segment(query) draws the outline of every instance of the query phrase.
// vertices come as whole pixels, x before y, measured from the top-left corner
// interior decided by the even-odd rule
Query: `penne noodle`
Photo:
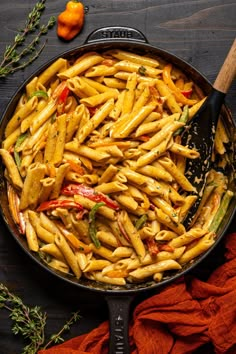
[[[182,225],[184,224],[177,224],[172,221],[168,215],[164,213],[161,209],[157,208],[155,208],[156,216],[158,221],[162,224],[166,226],[173,231],[179,235],[183,234],[185,231],[185,227]]]
[[[3,140],[2,144],[2,148],[5,150],[9,150],[11,146],[13,146],[16,142],[18,138],[21,134],[21,128],[19,127],[16,129],[9,135],[8,136],[5,140]]]
[[[28,210],[28,214],[29,220],[35,230],[36,233],[38,238],[43,242],[46,243],[54,243],[55,238],[55,234],[45,228],[40,224],[40,220],[38,215],[34,212],[32,210]]]
[[[55,243],[58,247],[65,258],[68,264],[77,278],[79,279],[81,277],[82,273],[76,258],[76,256],[67,242],[65,238],[62,234],[57,234],[55,237]]]
[[[22,192],[20,200],[20,210],[23,210],[30,206],[34,208],[37,204],[39,197],[41,189],[41,183],[40,181],[44,178],[46,171],[46,166],[43,164],[37,163],[35,163],[30,165],[27,171],[27,174],[23,185]]]
[[[125,89],[126,87],[126,83],[123,81],[119,79],[115,78],[105,77],[103,80],[106,86],[111,88],[118,89]]]
[[[136,168],[139,168],[150,164],[155,161],[159,157],[167,151],[168,149],[172,144],[172,140],[171,139],[172,135],[171,131],[170,133],[168,133],[158,145],[154,147],[148,152],[145,153],[139,157],[136,163]]]
[[[53,188],[50,195],[50,199],[55,199],[59,196],[62,185],[67,172],[70,167],[71,166],[67,163],[63,164],[58,167],[55,179],[55,183],[53,184]]]
[[[22,133],[24,133],[30,128],[35,117],[37,116],[38,112],[39,112],[45,108],[47,104],[47,100],[40,100],[38,103],[37,107],[21,122],[20,128]]]
[[[178,155],[184,156],[184,157],[192,159],[198,158],[200,155],[201,154],[197,151],[190,149],[185,146],[175,143],[173,143],[170,148],[170,151]]]
[[[8,123],[5,129],[5,136],[6,138],[21,125],[22,121],[33,111],[34,111],[38,104],[38,100],[37,97],[34,96],[21,107],[12,117]]]
[[[102,64],[99,65],[97,65],[90,68],[85,72],[85,76],[88,77],[109,76],[114,75],[117,71],[117,69],[113,66],[109,66]]]
[[[56,120],[57,125],[56,134],[56,139],[55,150],[52,159],[52,163],[55,165],[59,165],[62,163],[64,150],[65,145],[66,133],[66,123],[67,115],[65,114],[58,116]]]
[[[99,259],[101,260],[91,259],[83,270],[85,272],[92,272],[101,270],[105,267],[111,264],[111,262],[107,260]]]
[[[87,83],[87,82],[83,80],[83,77],[82,77],[77,76],[67,80],[67,87],[78,96],[82,98],[84,97],[88,97],[96,95],[98,95],[99,92],[94,88]]]
[[[102,275],[102,273],[100,272],[93,272],[93,279],[98,281],[101,282],[110,284],[115,285],[123,286],[126,285],[126,282],[124,278],[116,277],[110,277]]]
[[[25,232],[28,246],[30,250],[34,252],[38,252],[39,248],[39,244],[36,232],[34,228],[26,216],[26,219]]]
[[[171,240],[168,244],[174,248],[183,246],[187,244],[196,239],[198,239],[205,235],[207,232],[207,230],[205,229],[197,228],[193,228],[188,231],[177,237]]]
[[[55,268],[54,269],[63,273],[69,273],[69,268],[67,264],[66,263],[56,259],[52,259],[48,264],[51,268]]]
[[[14,160],[12,156],[8,151],[4,149],[0,149],[0,155],[6,167],[8,174],[13,186],[18,190],[23,188],[23,182],[17,167]]]
[[[47,177],[40,180],[41,185],[41,189],[39,195],[39,203],[41,203],[49,199],[50,195],[51,194],[54,187],[55,182],[55,178]]]
[[[118,181],[111,181],[113,182],[103,183],[99,185],[100,186],[95,187],[95,190],[106,194],[115,193],[121,192],[126,190],[129,188],[124,184],[123,184]]]
[[[138,256],[141,260],[145,256],[146,252],[144,245],[141,239],[139,234],[135,228],[126,211],[121,211],[120,216],[121,219],[125,230],[126,230],[128,236]]]
[[[170,132],[173,134],[175,130],[176,130],[183,126],[184,124],[181,122],[177,122],[179,121],[175,119],[180,115],[172,115],[172,117],[171,121],[164,125],[164,127],[150,138],[148,141],[140,145],[140,148],[147,150],[150,150],[158,145],[165,139],[166,135],[170,133]]]
[[[97,231],[97,238],[103,243],[112,247],[116,248],[118,247],[118,243],[116,237],[109,231],[108,231],[101,230]]]
[[[156,105],[154,104],[150,104],[146,106],[144,106],[138,110],[130,114],[124,125],[123,124],[120,128],[114,129],[114,127],[113,126],[113,131],[111,137],[114,138],[125,138],[129,136],[145,118],[154,110]]]
[[[214,238],[209,237],[207,240],[204,236],[203,238],[199,240],[197,244],[188,250],[187,249],[179,259],[178,262],[182,265],[191,261],[196,258],[204,252],[205,252],[215,243]]]
[[[81,104],[80,105],[76,107],[76,108],[72,113],[66,127],[66,133],[65,142],[70,142],[74,135],[78,130],[80,122],[81,121],[85,111],[85,106]]]
[[[144,74],[145,76],[156,77],[163,72],[162,71],[162,70],[154,68],[150,66],[146,65],[145,66],[141,65],[138,63],[132,62],[128,60],[123,60],[118,62],[114,65],[116,69],[126,71],[133,73],[133,72],[138,73],[142,75]]]
[[[47,243],[40,247],[40,251],[50,255],[56,259],[62,261],[62,262],[66,262],[64,257],[62,253],[58,247],[57,247],[55,243]]]
[[[63,69],[66,69],[67,65],[67,60],[62,58],[59,58],[52,64],[38,77],[38,81],[36,82],[43,84],[41,85],[45,85],[49,80]]]
[[[130,52],[125,51],[118,49],[120,50],[113,49],[115,50],[110,50],[108,53],[114,57],[120,60],[128,60],[135,63],[142,65],[147,65],[155,68],[159,66],[159,62],[155,59],[145,56],[138,55]]]
[[[35,115],[34,119],[30,128],[31,134],[33,134],[55,113],[57,106],[56,108],[56,104],[55,100],[50,100],[46,106],[39,112]]]
[[[173,162],[172,160],[171,160],[167,157],[162,157],[164,158],[159,159],[159,163],[168,171],[179,184],[184,190],[191,192],[195,192],[195,187],[193,186],[192,185],[185,176],[185,175],[181,173]]]
[[[138,204],[132,196],[120,193],[114,196],[115,200],[119,202],[124,208],[130,211],[136,211],[138,208]]]
[[[173,180],[172,176],[164,169],[163,169],[161,165],[159,167],[159,163],[158,162],[158,166],[150,165],[146,165],[138,168],[137,171],[137,172],[153,178],[163,180],[167,182],[172,182]]]
[[[74,65],[63,71],[58,74],[59,79],[65,80],[77,76],[91,67],[99,63],[103,60],[103,57],[94,53],[89,54],[91,55],[87,55],[82,59]]]
[[[162,261],[139,268],[129,273],[129,275],[137,279],[143,279],[148,278],[154,274],[156,273],[165,271],[170,270],[176,270],[181,269],[181,265],[177,262],[174,260],[164,260],[166,261]]]
[[[175,98],[171,91],[168,87],[163,81],[159,80],[156,81],[156,86],[161,96],[166,97],[166,103],[168,107],[173,114],[176,113],[181,113],[182,111],[181,107],[177,103]]]

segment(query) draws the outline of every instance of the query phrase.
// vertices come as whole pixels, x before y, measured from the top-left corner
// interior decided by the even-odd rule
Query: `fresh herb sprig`
[[[50,345],[54,344],[58,344],[64,342],[64,338],[63,340],[62,335],[64,332],[68,332],[73,324],[75,324],[79,319],[80,321],[81,317],[78,312],[76,312],[72,314],[72,316],[66,323],[62,328],[62,329],[55,334],[51,336],[50,340],[49,341],[43,348],[44,349],[48,348]]]
[[[4,308],[10,312],[10,317],[14,324],[13,323],[12,331],[15,335],[19,334],[29,341],[29,345],[26,345],[22,353],[26,354],[32,354],[37,352],[37,351],[44,342],[44,330],[46,323],[46,314],[42,312],[38,306],[31,308],[25,305],[19,297],[9,291],[7,287],[0,283],[0,308]]]
[[[13,334],[22,336],[26,340],[28,344],[22,349],[22,354],[36,354],[39,349],[45,349],[51,345],[60,343],[64,341],[62,337],[63,333],[70,330],[71,326],[75,323],[81,318],[79,312],[75,312],[69,320],[65,324],[59,332],[51,336],[49,341],[45,346],[45,329],[47,317],[46,313],[41,311],[41,308],[37,306],[33,307],[29,307],[25,305],[21,299],[16,295],[9,291],[7,287],[0,283],[0,309],[4,308],[10,312],[9,316],[13,322],[12,330]]]
[[[24,68],[28,65],[32,63],[40,54],[45,46],[46,42],[38,49],[38,45],[40,41],[41,36],[46,34],[50,28],[52,28],[56,22],[56,19],[53,15],[45,26],[40,24],[42,13],[45,8],[45,4],[46,0],[41,0],[37,2],[31,11],[28,15],[24,28],[18,31],[17,35],[15,37],[12,45],[8,45],[3,55],[2,63],[1,61],[0,66],[0,77],[4,77],[15,72],[16,71]],[[33,39],[29,43],[24,46],[27,36],[32,33],[37,31]],[[21,59],[27,57],[26,61],[22,62]],[[30,57],[29,55],[33,53]],[[21,47],[19,51],[19,47]]]

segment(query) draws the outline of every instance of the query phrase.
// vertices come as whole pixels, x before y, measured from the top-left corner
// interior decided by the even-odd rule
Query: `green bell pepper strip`
[[[97,231],[96,227],[95,218],[97,211],[100,207],[105,205],[105,203],[101,202],[100,203],[96,203],[92,209],[90,210],[89,215],[89,235],[94,244],[96,248],[100,248],[101,245],[100,242],[97,237]]]
[[[189,109],[187,105],[184,106],[184,107],[181,115],[179,121],[180,122],[186,123],[188,121],[189,117]],[[183,131],[183,127],[182,127],[178,129],[174,132],[173,136],[177,136],[178,135]]]
[[[49,97],[47,92],[46,92],[42,90],[37,90],[39,91],[35,91],[30,95],[29,100],[33,97],[35,96],[41,98],[45,98],[47,99]]]
[[[17,150],[24,141],[28,136],[28,132],[25,133],[20,135],[17,140],[14,148],[14,157],[16,164],[19,170],[21,164],[21,160],[19,152]]]
[[[145,223],[147,219],[147,215],[145,214],[143,215],[136,221],[135,226],[138,231]]]
[[[216,213],[209,228],[209,231],[216,232],[225,215],[228,208],[230,202],[234,194],[232,191],[228,190],[227,190],[223,197],[221,202],[219,208]]]

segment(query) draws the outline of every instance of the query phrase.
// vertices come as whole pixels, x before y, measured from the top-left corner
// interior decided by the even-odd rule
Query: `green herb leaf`
[[[147,69],[142,65],[141,65],[138,70],[138,73],[143,76],[145,76],[146,72]]]

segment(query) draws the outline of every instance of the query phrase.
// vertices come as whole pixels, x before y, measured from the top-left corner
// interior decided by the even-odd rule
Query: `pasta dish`
[[[100,282],[122,286],[131,283],[143,282],[152,279],[159,283],[168,272],[177,271],[214,245],[217,230],[233,194],[228,188],[227,176],[215,169],[210,170],[199,208],[190,227],[184,227],[184,221],[190,209],[198,198],[195,188],[186,177],[186,159],[197,159],[201,152],[190,148],[181,141],[182,132],[204,101],[205,96],[200,87],[176,67],[160,58],[153,58],[118,49],[101,52],[89,52],[72,60],[60,58],[27,84],[11,118],[7,124],[0,151],[5,170],[9,205],[13,218],[21,233],[26,238],[29,250],[38,254],[52,268],[62,272]],[[213,158],[221,167],[225,165],[226,144],[230,141],[223,123],[220,118],[216,130]]]

